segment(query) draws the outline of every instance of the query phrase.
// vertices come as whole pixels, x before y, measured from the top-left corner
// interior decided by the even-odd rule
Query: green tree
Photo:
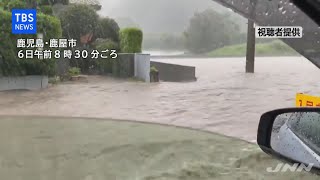
[[[189,26],[185,32],[185,39],[186,47],[190,52],[195,53],[205,53],[232,43],[233,38],[239,33],[239,26],[229,18],[231,17],[224,14],[221,14],[211,9],[208,9],[203,12],[199,13],[195,13],[194,17],[191,18]]]
[[[27,8],[27,4],[26,1],[14,0],[3,0],[1,3],[1,7],[3,7],[3,10],[11,11],[11,9],[15,8],[19,9],[20,8]]]
[[[108,18],[100,18],[98,21],[98,23],[94,34],[95,38],[109,39],[113,41],[114,42],[119,43],[119,33],[120,29],[117,23],[114,19]]]
[[[91,7],[87,5],[82,5],[78,4],[76,5],[72,5],[67,8],[60,16],[63,31],[63,35],[64,37],[76,39],[80,42],[80,38],[84,35],[86,35],[89,33],[93,33],[97,26],[98,22],[98,15],[96,11]]]
[[[7,76],[30,75],[53,75],[55,68],[55,63],[53,59],[48,60],[28,59],[18,59],[17,55],[20,49],[16,47],[17,39],[21,38],[25,39],[30,38],[34,39],[37,37],[34,35],[16,35],[11,33],[11,12],[9,11],[0,10],[0,43],[0,70],[3,76]],[[58,18],[40,13],[37,13],[37,21],[38,33],[43,33],[46,41],[52,38],[60,38],[62,33],[61,26],[60,22]],[[15,6],[11,8],[18,8]]]
[[[41,12],[45,14],[51,15],[53,14],[52,9],[52,7],[53,5],[58,3],[63,4],[68,4],[68,0],[61,0],[61,2],[57,0],[23,0],[25,1],[17,0],[4,0],[2,1],[0,0],[0,9],[6,10],[9,11],[14,8],[18,9],[29,8],[34,8],[38,10],[38,12]]]
[[[128,53],[140,53],[142,52],[142,48],[143,34],[142,30],[141,30],[137,28],[125,28],[120,31],[120,46],[121,52]]]
[[[117,43],[113,41],[110,39],[99,39],[95,42],[97,45],[95,47],[99,52],[107,50],[116,50],[118,53],[119,51],[119,43]],[[102,74],[107,74],[112,73],[112,69],[114,61],[116,61],[116,59],[105,59],[99,58],[96,62],[96,66],[98,71]]]

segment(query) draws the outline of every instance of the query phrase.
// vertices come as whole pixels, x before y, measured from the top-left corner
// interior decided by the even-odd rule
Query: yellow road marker
[[[320,107],[320,97],[308,95],[306,94],[299,93],[297,94],[296,95],[296,107]]]

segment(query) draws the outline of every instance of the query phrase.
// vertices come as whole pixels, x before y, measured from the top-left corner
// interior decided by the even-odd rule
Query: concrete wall
[[[114,75],[112,76],[124,78],[133,77],[134,75],[134,62],[135,54],[127,53],[120,53],[119,55],[118,53],[118,58],[114,61],[112,73]]]
[[[47,88],[48,86],[48,77],[46,76],[22,76],[18,77],[0,77],[0,91],[13,90],[34,90],[38,89]]]
[[[118,77],[125,78],[132,77],[136,77],[146,82],[150,82],[150,74],[149,76],[150,70],[150,55],[148,54],[144,54],[124,53],[120,53],[119,55],[118,53],[118,58],[114,61],[113,68],[113,76]]]
[[[151,61],[151,66],[154,66],[159,72],[159,77],[161,81],[178,82],[190,81],[194,81],[196,80],[195,71],[195,67],[172,64],[159,62]]]
[[[134,63],[134,76],[139,79],[144,80],[146,82],[150,82],[150,55],[148,54],[135,54]]]

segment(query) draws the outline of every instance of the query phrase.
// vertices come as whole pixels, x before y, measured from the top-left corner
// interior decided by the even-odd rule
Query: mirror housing
[[[291,108],[279,109],[264,113],[260,119],[257,137],[257,143],[264,152],[286,162],[302,164],[306,166],[312,165],[311,171],[320,174],[320,108],[314,107],[300,107],[298,108]]]

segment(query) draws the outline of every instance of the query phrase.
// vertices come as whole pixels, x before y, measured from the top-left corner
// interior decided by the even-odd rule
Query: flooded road
[[[153,122],[204,129],[243,139],[254,142],[256,138],[256,134],[259,118],[263,112],[277,108],[295,106],[295,93],[300,92],[316,95],[320,95],[320,71],[308,61],[301,57],[268,57],[256,59],[256,74],[244,74],[245,58],[185,59],[155,59],[159,61],[196,66],[197,82],[183,83],[176,83],[162,82],[158,84],[148,84],[140,82],[117,80],[107,77],[89,77],[89,83],[70,83],[57,85],[45,90],[22,92],[0,92],[0,115],[34,115],[80,117],[99,117]]]

